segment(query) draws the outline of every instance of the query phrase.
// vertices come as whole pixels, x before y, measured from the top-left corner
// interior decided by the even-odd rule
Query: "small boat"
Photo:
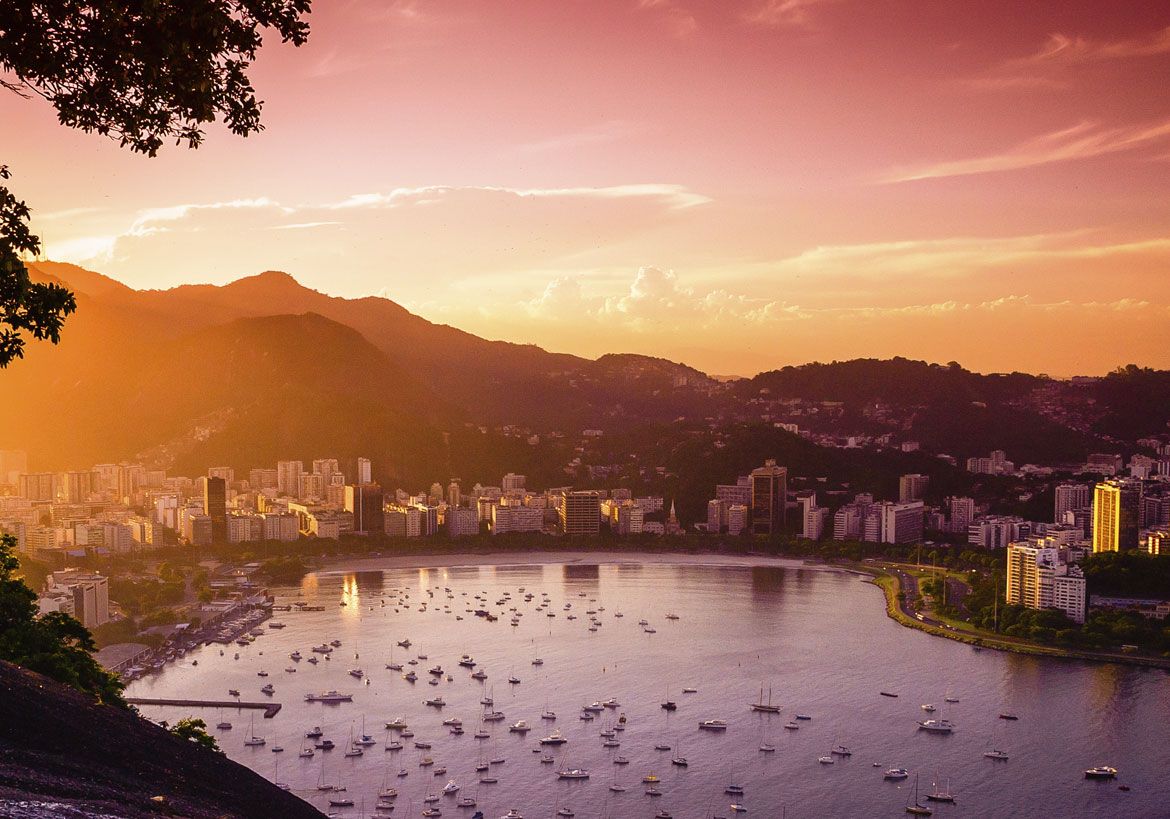
[[[436,697],[425,700],[424,704],[431,707],[442,708],[446,703],[441,695]]]
[[[337,797],[329,797],[328,802],[331,807],[352,807],[356,804],[353,799],[345,796],[341,796]]]
[[[949,781],[945,789],[940,789],[935,781],[931,791],[926,796],[927,801],[952,804],[956,801],[954,795],[950,792]]]
[[[892,698],[896,698],[899,696],[898,694],[884,691],[881,691],[879,695]]]
[[[818,758],[819,763],[828,765],[835,763],[835,758],[830,755],[826,755]]]
[[[270,683],[265,685],[260,689],[262,693],[270,695],[274,694],[275,690],[274,686]]]
[[[885,771],[883,775],[884,780],[899,781],[907,779],[909,775],[905,769],[901,768],[890,768]]]
[[[470,675],[474,679],[476,679],[481,681],[487,679],[487,674],[481,669],[477,670]]]
[[[697,693],[697,688],[693,687],[685,687],[681,690],[683,694],[692,694]]]
[[[648,784],[655,784],[660,782],[660,778],[656,775],[651,773],[646,775],[642,778],[642,782]]]
[[[1009,754],[1003,750],[993,749],[984,752],[983,756],[987,758],[998,760],[1005,760],[1009,759]]]
[[[355,668],[348,671],[349,675],[355,678],[359,679],[364,676],[364,671],[359,668]]]
[[[561,745],[567,743],[568,741],[562,734],[560,730],[556,730],[550,735],[540,740],[538,744],[545,745]]]
[[[768,689],[768,700],[766,704],[763,699],[763,688],[761,685],[759,701],[748,705],[752,711],[768,713],[780,713],[781,707],[772,703],[772,688]]]
[[[914,793],[914,799],[912,803],[906,807],[906,812],[912,815],[925,816],[929,816],[933,813],[932,809],[919,803],[918,798],[918,777],[916,774]]]
[[[515,733],[519,733],[523,734],[529,732],[530,727],[525,720],[520,720],[510,726],[509,727],[509,731]]]
[[[719,731],[723,731],[727,729],[728,725],[725,721],[717,719],[703,720],[699,724],[700,730]]]
[[[577,769],[569,769],[559,770],[557,773],[558,779],[578,780],[585,779],[589,779],[590,775],[589,771],[582,769]]]
[[[387,730],[404,730],[408,727],[403,717],[398,717],[384,724]]]
[[[1008,712],[1003,712],[999,714],[999,718],[1005,720],[1012,721],[1016,721],[1020,718],[1016,714]]]
[[[228,692],[229,696],[238,697],[241,695],[238,689],[229,689]]]
[[[928,719],[918,723],[919,729],[928,731],[929,732],[950,734],[954,729],[954,725],[949,720],[943,719]]]
[[[796,714],[795,717],[796,720],[806,721],[812,719],[811,716],[803,714]]]
[[[541,717],[542,720],[556,720],[557,716],[555,712],[550,710],[546,710],[542,712]]]
[[[1114,779],[1118,772],[1116,768],[1108,766],[1095,766],[1084,771],[1084,775],[1086,779]]]
[[[785,723],[783,727],[787,730],[798,730],[800,726],[795,722],[792,721]]]
[[[944,697],[944,701],[948,703],[956,703],[960,702],[959,698],[951,696]]]
[[[453,780],[449,780],[447,784],[443,787],[442,792],[444,794],[452,794],[456,793],[460,790],[460,786]]]
[[[328,644],[335,648],[341,647],[342,643],[338,638],[333,640]]]
[[[830,751],[834,755],[843,756],[847,757],[852,755],[851,750],[847,746],[841,745],[837,745]]]
[[[257,672],[257,676],[261,677],[265,677],[269,676],[269,673],[265,670],[261,670]]]
[[[922,705],[921,708],[924,711],[930,713],[936,711],[936,707],[932,704],[927,703]]]
[[[232,722],[223,721],[216,724],[216,728],[220,730],[232,730]]]
[[[304,698],[305,702],[321,702],[329,704],[334,704],[344,702],[351,702],[353,698],[353,694],[342,693],[335,690],[331,690],[323,693],[314,693],[306,694]]]

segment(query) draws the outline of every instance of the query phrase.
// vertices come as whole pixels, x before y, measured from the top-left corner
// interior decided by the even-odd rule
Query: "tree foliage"
[[[0,535],[0,658],[45,675],[93,696],[102,702],[125,707],[121,682],[113,675],[101,668],[94,658],[95,644],[89,631],[72,616],[56,612],[37,617],[36,593],[15,575],[20,565],[14,553],[16,542],[13,536]]]
[[[168,729],[173,735],[197,744],[204,748],[218,753],[222,753],[215,738],[207,732],[206,722],[202,719],[189,717],[180,720]]]
[[[132,151],[153,157],[168,140],[194,149],[202,143],[206,125],[220,118],[231,132],[243,137],[261,131],[261,105],[247,73],[268,30],[299,47],[308,39],[311,0],[38,0],[13,0],[0,4],[0,70],[13,78],[0,77],[0,86],[23,96],[39,95],[55,107],[60,124],[113,138]],[[37,254],[40,244],[28,228],[29,208],[0,183],[0,368],[23,356],[24,334],[58,343],[63,320],[77,308],[73,295],[59,285],[31,283],[20,254]],[[9,178],[8,168],[0,165],[0,181]]]

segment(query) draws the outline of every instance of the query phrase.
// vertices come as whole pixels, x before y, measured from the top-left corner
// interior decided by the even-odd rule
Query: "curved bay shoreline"
[[[1170,659],[1156,657],[1075,650],[1043,645],[1015,639],[980,635],[945,629],[921,622],[903,611],[896,597],[899,585],[895,576],[882,568],[854,563],[830,563],[817,560],[752,553],[740,554],[713,551],[707,552],[626,551],[621,550],[514,551],[504,550],[479,552],[419,553],[370,557],[342,557],[325,559],[311,571],[326,575],[365,571],[571,564],[581,565],[630,563],[738,568],[783,568],[850,573],[866,578],[885,595],[887,616],[906,627],[980,648],[1055,659],[1122,664],[1170,670]]]

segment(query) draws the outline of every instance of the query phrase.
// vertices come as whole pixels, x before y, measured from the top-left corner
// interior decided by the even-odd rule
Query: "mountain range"
[[[1052,441],[1053,448],[1026,454],[1073,459],[1109,442],[1165,430],[1167,374],[1132,368],[1091,387],[1090,409],[1069,421],[1022,397],[1071,388],[1067,383],[1027,374],[979,375],[954,364],[865,360],[789,367],[741,380],[716,379],[683,364],[640,355],[612,354],[593,360],[528,345],[489,340],[419,317],[386,298],[339,299],[304,287],[285,273],[267,272],[221,286],[187,285],[167,290],[135,290],[105,276],[70,264],[30,263],[33,279],[62,282],[76,292],[79,311],[68,319],[60,346],[32,343],[25,358],[0,374],[7,399],[0,403],[0,448],[26,448],[34,469],[83,468],[98,462],[129,458],[198,475],[210,465],[225,464],[242,469],[288,458],[371,457],[383,481],[428,482],[452,475],[488,482],[510,468],[570,484],[562,469],[571,446],[534,446],[529,437],[571,441],[586,427],[626,435],[645,428],[670,439],[670,430],[757,421],[759,398],[845,402],[862,428],[870,421],[859,409],[876,404],[910,406],[900,437],[922,436],[933,449],[961,456],[987,451],[1002,435],[1036,451],[1035,441]],[[1134,418],[1133,401],[1155,404]]]

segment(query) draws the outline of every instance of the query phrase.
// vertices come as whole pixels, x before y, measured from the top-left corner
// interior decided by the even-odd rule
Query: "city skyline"
[[[383,295],[430,319],[484,335],[593,357],[618,350],[661,355],[718,374],[745,375],[787,364],[871,355],[957,360],[978,371],[1023,370],[1063,375],[1100,373],[1124,363],[1170,367],[1167,219],[1159,202],[1170,173],[1166,88],[1154,81],[1170,63],[1170,14],[1155,7],[1041,3],[1011,9],[1011,28],[996,24],[1009,8],[875,9],[847,0],[721,4],[634,0],[549,11],[532,2],[494,10],[473,4],[359,3],[316,10],[310,42],[302,49],[267,46],[254,72],[268,130],[245,141],[214,133],[197,153],[167,147],[152,161],[120,151],[114,143],[58,127],[50,105],[10,94],[0,97],[0,116],[21,126],[10,133],[15,189],[29,203],[48,258],[76,262],[140,289],[229,280],[271,269],[285,270],[308,286],[340,297]]]

